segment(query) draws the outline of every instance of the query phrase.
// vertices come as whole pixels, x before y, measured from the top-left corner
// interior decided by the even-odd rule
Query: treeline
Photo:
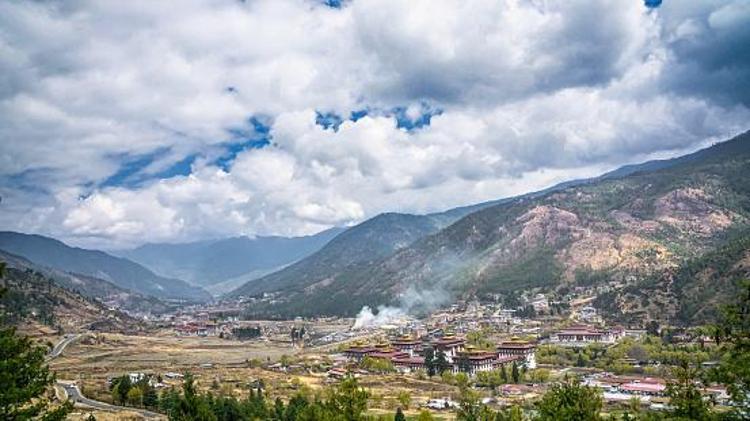
[[[142,407],[154,410],[159,407],[159,396],[150,378],[144,376],[135,382],[132,381],[129,375],[124,375],[114,379],[110,384],[110,390],[114,404],[126,406]]]
[[[215,396],[210,393],[202,394],[197,391],[192,375],[187,374],[181,392],[171,389],[164,392],[159,402],[159,409],[172,420],[189,421],[242,421],[259,420],[282,421],[406,421],[406,417],[400,407],[391,415],[368,415],[369,392],[359,386],[355,377],[347,377],[338,386],[326,390],[323,395],[312,397],[299,392],[286,403],[279,398],[272,400],[266,398],[262,389],[253,389],[245,399],[239,399],[229,396]],[[574,380],[567,381],[553,385],[537,402],[526,408],[515,405],[507,409],[495,410],[480,402],[479,395],[466,383],[459,385],[459,397],[456,419],[462,421],[554,421],[562,420],[591,421],[619,420],[662,421],[694,420],[699,421],[743,420],[741,412],[713,412],[709,403],[704,400],[689,368],[685,368],[678,374],[677,381],[669,386],[667,394],[670,399],[670,409],[664,412],[641,412],[639,405],[632,405],[627,409],[618,413],[612,413],[607,417],[602,416],[604,404],[601,394],[597,389],[585,386]],[[415,419],[419,421],[435,420],[429,412],[422,411]]]
[[[342,381],[337,387],[327,390],[324,396],[311,398],[301,393],[294,396],[286,403],[279,398],[271,401],[266,398],[262,389],[251,390],[248,396],[243,399],[225,396],[214,396],[210,393],[204,394],[198,393],[192,375],[186,374],[181,393],[173,389],[164,392],[159,403],[160,410],[168,416],[170,420],[231,421],[258,420],[291,421],[325,421],[330,420],[353,421],[370,419],[365,416],[369,394],[364,388],[359,386],[354,378],[350,377]]]

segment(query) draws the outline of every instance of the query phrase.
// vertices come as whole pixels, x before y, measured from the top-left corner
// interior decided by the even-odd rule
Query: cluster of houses
[[[629,401],[634,398],[638,400],[642,403],[650,403],[667,402],[666,396],[667,388],[666,380],[660,378],[628,376],[616,376],[609,373],[598,373],[586,377],[584,381],[585,385],[602,390],[605,400],[612,401]],[[719,404],[725,404],[729,401],[730,396],[725,388],[720,386],[706,387],[701,392],[710,399]]]
[[[536,365],[535,355],[536,343],[514,339],[499,343],[494,351],[479,350],[467,345],[465,339],[451,335],[445,335],[433,340],[424,340],[411,337],[402,337],[394,339],[387,343],[382,343],[375,345],[354,345],[344,351],[344,355],[351,361],[360,362],[366,357],[377,359],[385,359],[391,362],[396,369],[402,372],[410,372],[418,370],[426,370],[425,351],[431,348],[435,354],[441,353],[452,372],[465,372],[473,376],[478,372],[498,369],[505,365],[514,363],[535,369]]]

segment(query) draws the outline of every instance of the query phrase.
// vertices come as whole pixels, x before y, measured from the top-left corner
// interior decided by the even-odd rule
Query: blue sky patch
[[[368,109],[363,109],[361,110],[356,110],[351,112],[350,116],[350,120],[354,122],[355,122],[364,117],[368,115],[369,111]]]
[[[246,120],[245,126],[226,129],[231,139],[222,144],[225,151],[214,163],[226,171],[230,167],[232,162],[236,159],[237,155],[243,151],[250,149],[259,149],[269,145],[272,139],[270,132],[272,121],[271,117],[263,116],[252,116]]]
[[[117,187],[121,186],[128,187],[135,187],[143,181],[143,176],[139,174],[157,159],[165,155],[170,150],[167,148],[160,148],[153,152],[146,154],[139,155],[121,154],[110,156],[110,159],[121,162],[120,167],[117,172],[110,176],[98,185],[101,187]]]
[[[426,104],[422,104],[422,111],[419,116],[413,119],[407,115],[407,107],[396,107],[391,110],[392,115],[396,118],[398,128],[402,128],[410,131],[421,128],[425,126],[429,126],[433,116],[442,114],[442,110],[437,108],[433,108]]]
[[[169,178],[177,176],[185,176],[190,174],[192,170],[192,165],[195,160],[198,156],[197,154],[191,154],[162,171],[156,173],[151,176],[151,178],[157,178],[162,179]]]
[[[323,0],[323,4],[328,7],[333,8],[339,9],[343,7],[344,0]]]
[[[421,114],[414,119],[407,115],[408,107],[404,106],[397,106],[390,109],[366,108],[351,111],[348,120],[355,122],[368,115],[377,116],[383,116],[396,119],[397,127],[408,131],[412,131],[430,125],[432,117],[443,113],[442,109],[436,108],[427,103],[421,103]],[[336,132],[344,120],[339,114],[331,111],[316,111],[316,123],[325,129],[331,129]]]
[[[324,112],[316,111],[316,123],[325,129],[331,129],[336,132],[343,121],[342,117],[337,114],[333,112]]]
[[[166,156],[170,152],[170,148],[160,148],[155,151],[150,153],[140,155],[120,154],[112,156],[111,159],[122,162],[118,171],[99,184],[99,187],[123,187],[132,188],[137,187],[149,180],[170,178],[176,176],[190,174],[193,163],[198,156],[195,154],[189,155],[166,168],[160,171],[154,172],[144,172],[147,168],[157,160]]]
[[[43,167],[45,168],[38,168],[25,170],[21,172],[4,176],[0,176],[0,182],[4,186],[10,187],[30,193],[45,194],[51,194],[51,192],[40,180],[46,179],[54,176],[55,170],[51,168]]]

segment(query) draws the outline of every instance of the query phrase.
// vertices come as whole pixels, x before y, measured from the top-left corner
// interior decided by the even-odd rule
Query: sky
[[[566,180],[596,175],[624,164],[681,155],[750,129],[750,5],[749,1],[605,0],[402,0],[92,1],[10,1],[0,2],[0,229],[49,235],[82,247],[125,248],[148,242],[180,242],[240,235],[306,235],[334,226],[348,226],[387,211],[426,213],[536,190]]]

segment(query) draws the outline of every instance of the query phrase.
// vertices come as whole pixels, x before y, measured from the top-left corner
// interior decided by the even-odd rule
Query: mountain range
[[[597,178],[566,183],[544,191],[484,204],[439,227],[432,223],[429,216],[417,217],[390,214],[380,215],[341,234],[317,252],[283,270],[250,282],[233,293],[237,296],[250,296],[269,291],[278,295],[271,303],[258,303],[249,308],[249,316],[273,317],[356,314],[363,306],[390,305],[413,308],[424,308],[443,304],[460,297],[497,297],[514,302],[519,292],[541,291],[559,295],[574,288],[607,285],[607,312],[623,320],[655,318],[688,322],[710,316],[713,305],[732,293],[735,278],[748,275],[744,262],[749,251],[740,245],[747,236],[750,213],[750,135],[746,133],[731,140],[680,158],[625,167]],[[673,276],[700,259],[726,247],[740,250],[727,265],[729,278],[716,281],[715,293],[698,302],[686,299],[687,290],[695,292],[695,279],[683,279],[679,289],[672,285]],[[632,294],[648,287],[659,292],[642,299]]]
[[[178,279],[161,277],[144,267],[127,259],[116,257],[102,251],[71,247],[60,241],[48,237],[6,231],[0,233],[0,250],[22,257],[36,264],[67,273],[91,277],[107,281],[119,288],[145,295],[159,298],[192,301],[205,301],[211,298],[205,290]]]
[[[700,152],[667,160],[656,160],[634,165],[628,165],[594,178],[567,181],[539,191],[517,196],[452,209],[443,212],[421,215],[398,213],[386,213],[378,215],[351,228],[342,235],[338,236],[319,251],[296,263],[276,272],[249,282],[233,291],[232,295],[253,295],[264,292],[278,291],[292,285],[304,285],[327,279],[337,270],[366,262],[371,262],[389,255],[398,250],[410,245],[418,239],[437,232],[468,215],[486,208],[538,197],[569,188],[623,177],[640,172],[663,169],[696,159],[700,156]]]
[[[85,299],[97,301],[111,308],[115,308],[130,312],[147,312],[159,314],[174,308],[163,300],[120,287],[111,282],[91,276],[72,273],[33,263],[28,259],[0,250],[0,261],[4,262],[8,267],[22,271],[35,273],[53,282],[58,286],[72,293],[79,294]]]
[[[392,305],[407,311],[425,311],[461,298],[493,299],[517,306],[521,295],[543,292],[555,298],[573,291],[594,291],[595,305],[612,318],[627,322],[657,319],[686,324],[715,317],[715,306],[733,293],[736,280],[750,274],[750,184],[746,175],[750,169],[750,134],[746,134],[682,157],[626,166],[594,178],[570,181],[536,192],[424,215],[383,213],[347,229],[335,228],[308,237],[240,237],[181,244],[149,244],[133,249],[108,253],[71,247],[48,237],[0,231],[0,259],[26,262],[64,286],[105,301],[118,300],[131,306],[157,298],[200,302],[212,298],[206,290],[229,299],[259,297],[272,292],[273,300],[257,300],[247,308],[247,317],[284,317],[355,314],[364,306]]]
[[[332,228],[314,235],[292,238],[273,236],[261,236],[250,238],[245,236],[215,240],[176,244],[158,243],[144,245],[134,249],[112,252],[140,264],[160,275],[184,280],[218,294],[235,288],[252,279],[274,271],[315,252],[344,230],[343,228]]]

